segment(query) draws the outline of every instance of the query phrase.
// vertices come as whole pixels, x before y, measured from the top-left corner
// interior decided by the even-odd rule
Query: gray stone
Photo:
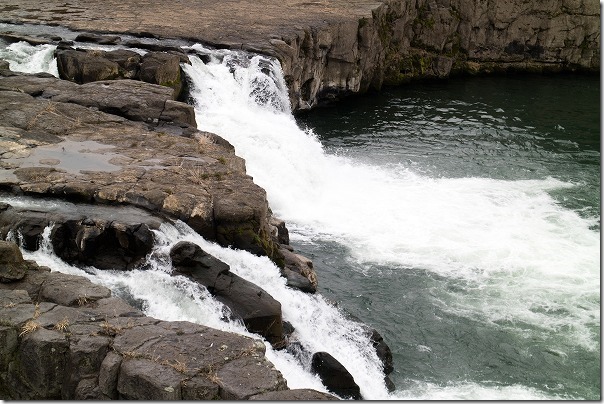
[[[113,400],[118,398],[117,384],[119,371],[122,360],[122,356],[114,352],[109,352],[104,359],[101,365],[98,378],[98,385],[101,393]]]
[[[63,378],[66,372],[67,354],[69,347],[69,343],[64,335],[57,331],[41,328],[24,336],[19,348],[19,354],[18,361],[20,365],[20,372],[21,376],[27,384],[31,386],[32,391],[29,393],[32,399],[61,399],[61,389]]]
[[[174,99],[178,99],[183,87],[183,79],[180,64],[181,61],[180,56],[164,52],[149,52],[143,56],[140,66],[140,79],[146,82],[169,87],[173,89],[173,95]]]
[[[178,400],[182,399],[181,388],[181,383],[184,379],[184,375],[169,367],[147,359],[131,358],[125,358],[121,364],[118,379],[117,387],[120,399],[139,400]]]
[[[187,242],[180,242],[173,247],[170,253],[174,268],[180,273],[185,275],[205,286],[211,294],[228,307],[235,316],[241,318],[248,330],[262,335],[273,345],[279,348],[283,346],[284,342],[281,309],[281,304],[261,288],[231,272],[226,264],[207,254],[197,245]]]
[[[102,80],[110,80],[119,77],[119,66],[118,64],[103,57],[101,52],[64,49],[55,52],[60,78],[82,84]]]
[[[342,397],[357,400],[362,400],[360,389],[349,372],[343,365],[327,352],[318,352],[312,355],[312,361],[311,365],[312,371],[319,375],[323,383],[329,390]]]
[[[42,286],[40,292],[40,298],[45,301],[52,302],[65,306],[82,306],[100,299],[106,298],[111,296],[111,291],[106,287],[94,284],[89,280],[80,276],[66,274],[55,272],[51,272]]]
[[[219,399],[219,385],[201,377],[195,377],[190,380],[187,380],[182,386],[182,400],[215,400]]]
[[[227,400],[238,400],[247,399],[252,396],[269,391],[287,390],[287,384],[280,372],[276,370],[270,362],[251,357],[246,357],[229,362],[224,365],[216,374],[221,388],[220,393],[222,399]]]
[[[13,243],[0,240],[0,282],[13,282],[22,279],[25,275],[27,269],[21,253],[17,245]]]

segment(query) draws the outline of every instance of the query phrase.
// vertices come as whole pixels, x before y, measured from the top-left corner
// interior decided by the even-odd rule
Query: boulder
[[[16,244],[0,240],[0,282],[10,282],[22,279],[25,275],[27,268],[23,259],[21,252]]]
[[[261,288],[231,272],[229,266],[206,253],[197,245],[183,241],[175,245],[169,253],[176,273],[182,274],[205,286],[211,294],[228,307],[234,315],[242,320],[248,330],[260,334],[276,347],[282,347],[284,343],[281,304]]]
[[[344,398],[358,400],[362,399],[359,386],[355,382],[353,377],[343,365],[327,352],[318,352],[312,355],[311,369],[314,373],[318,374],[325,386],[331,391]]]
[[[376,350],[376,354],[381,361],[383,365],[383,370],[386,375],[390,374],[394,370],[392,353],[391,350],[377,330],[373,329],[370,329],[371,333],[370,339],[373,345]]]
[[[103,51],[87,51],[67,49],[58,49],[55,53],[60,78],[82,84],[102,80],[111,80],[119,77],[119,65],[115,62],[109,60],[103,57]]]
[[[143,56],[140,66],[140,80],[150,83],[156,84],[169,87],[173,89],[173,98],[178,99],[183,88],[183,74],[180,67],[181,59],[178,55],[165,52],[149,52]]]
[[[105,58],[118,64],[119,66],[119,72],[120,78],[131,79],[138,79],[139,75],[140,65],[142,57],[136,52],[125,49],[118,49],[120,50],[109,51],[104,53]]]
[[[306,292],[313,293],[315,292],[318,283],[316,273],[311,260],[293,252],[284,246],[279,245],[279,251],[284,260],[284,267],[281,274],[288,280],[288,286],[298,288]]]

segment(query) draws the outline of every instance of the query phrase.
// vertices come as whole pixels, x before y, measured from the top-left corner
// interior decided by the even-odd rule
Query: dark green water
[[[467,204],[475,203],[471,192],[485,192],[495,206],[506,205],[508,217],[495,217],[492,226],[498,230],[500,243],[486,244],[485,249],[468,254],[464,264],[451,260],[451,271],[440,261],[430,264],[430,254],[439,255],[439,242],[432,250],[423,243],[410,244],[421,254],[429,255],[424,264],[376,258],[358,259],[358,247],[293,227],[293,247],[312,258],[318,271],[321,293],[338,302],[342,308],[378,329],[392,348],[396,367],[391,377],[397,386],[397,398],[533,399],[537,398],[600,399],[599,238],[600,224],[600,79],[588,76],[513,76],[453,80],[412,85],[346,101],[314,112],[299,119],[300,124],[313,130],[329,153],[348,157],[353,161],[397,172],[412,173],[422,186],[438,183],[439,196],[457,203],[459,188],[470,188]],[[471,227],[463,227],[464,218],[456,218],[448,225],[445,218],[442,230],[458,233],[460,241],[471,240]],[[475,209],[488,225],[488,216],[498,212],[478,201]],[[435,212],[435,218],[425,217],[426,227],[448,215]],[[514,218],[516,213],[531,218],[533,209],[537,221]],[[517,255],[518,245],[527,245],[528,252]],[[516,194],[519,185],[527,199],[517,199]]]

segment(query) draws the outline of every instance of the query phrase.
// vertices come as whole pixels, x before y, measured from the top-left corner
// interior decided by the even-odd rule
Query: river
[[[520,76],[461,79],[412,85],[348,100],[295,119],[289,110],[285,85],[279,66],[264,57],[206,49],[196,44],[193,48],[212,57],[206,65],[197,58],[183,67],[190,79],[200,129],[218,133],[234,145],[256,183],[266,189],[272,211],[287,222],[293,247],[313,260],[319,277],[319,297],[288,290],[274,265],[245,253],[219,248],[192,234],[185,226],[165,227],[157,234],[159,258],[178,240],[187,239],[198,243],[231,265],[233,271],[262,285],[283,304],[284,318],[295,325],[300,342],[309,351],[327,350],[350,370],[366,399],[600,399],[600,167],[599,78],[584,76]],[[125,274],[89,269],[85,272],[59,262],[49,250],[27,255],[57,270],[85,274],[134,301],[156,318],[191,320],[243,333],[239,327],[222,320],[221,309],[204,296],[166,278],[165,259],[156,259],[155,270]],[[393,350],[395,370],[391,376],[398,390],[387,393],[375,358],[348,313],[376,328]],[[290,387],[324,388],[308,371],[308,359],[269,350],[267,355],[287,377]],[[3,52],[25,71],[43,70],[53,72],[52,49],[21,44]]]

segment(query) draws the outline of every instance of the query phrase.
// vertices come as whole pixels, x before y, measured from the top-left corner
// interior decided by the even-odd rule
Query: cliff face
[[[0,20],[13,23],[56,24],[76,30],[122,33],[163,38],[179,38],[234,49],[245,49],[278,57],[282,64],[290,91],[293,110],[303,110],[342,95],[381,88],[383,84],[398,84],[419,78],[446,77],[456,74],[474,74],[513,70],[523,71],[600,70],[600,4],[594,0],[322,0],[304,2],[293,0],[269,0],[216,2],[212,0],[173,0],[168,8],[163,2],[106,0],[102,2],[48,0],[42,8],[37,0],[5,0],[0,12]]]
[[[395,85],[422,78],[443,78],[459,74],[474,74],[511,71],[539,72],[548,71],[600,71],[600,11],[598,2],[587,0],[506,1],[490,0],[421,0],[411,1],[389,0],[371,10],[371,16],[336,21],[308,28],[292,37],[270,41],[282,63],[290,89],[293,108],[299,110],[309,109],[321,102],[348,93],[364,92],[370,89],[379,89],[383,85]]]

